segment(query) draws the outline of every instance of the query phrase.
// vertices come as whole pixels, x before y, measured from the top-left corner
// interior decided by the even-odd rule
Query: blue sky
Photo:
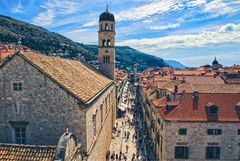
[[[144,52],[166,59],[170,59],[177,60],[188,66],[197,66],[211,63],[215,56],[224,65],[240,64],[240,0],[113,0],[34,0],[0,0],[0,14],[6,15],[44,27],[51,31],[57,32],[75,41],[90,44],[97,44],[98,17],[105,9],[107,4],[109,4],[109,11],[115,15],[116,23],[117,45],[124,45],[132,47]]]

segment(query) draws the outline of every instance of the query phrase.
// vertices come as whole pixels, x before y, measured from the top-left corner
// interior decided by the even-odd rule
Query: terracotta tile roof
[[[180,92],[182,92],[184,89],[186,93],[193,93],[195,91],[199,91],[201,93],[240,93],[240,85],[234,84],[184,84],[186,83],[179,85],[178,90]]]
[[[56,154],[57,147],[53,146],[45,146],[27,145],[8,144],[4,144],[0,143],[0,160],[7,161],[53,161]]]
[[[202,75],[206,73],[205,71],[197,70],[174,70],[174,75],[186,75],[187,77],[187,75],[191,76],[196,75]]]
[[[26,53],[22,52],[21,54],[18,54],[29,61],[38,68],[59,83],[66,89],[70,91],[84,102],[88,101],[101,91],[103,89],[113,82],[113,81],[109,79],[102,74],[100,74],[97,70],[78,61],[65,59],[61,58],[47,56],[40,54],[32,53]]]
[[[166,97],[160,97],[162,98],[158,98],[152,101],[153,104],[157,107],[165,107],[165,106],[167,102],[167,101]]]
[[[179,80],[183,80],[184,78],[186,83],[197,84],[225,84],[223,79],[221,77],[217,76],[216,77],[212,76],[177,76],[178,81]]]
[[[175,86],[180,84],[180,82],[173,80],[169,80],[171,81],[160,82],[156,83],[157,88],[161,89],[165,89],[171,91],[173,91]]]
[[[165,119],[171,121],[214,121],[239,122],[240,120],[240,114],[237,113],[236,109],[236,105],[240,100],[240,93],[236,94],[200,94],[198,99],[193,101],[192,94],[187,94],[186,96],[178,106],[174,109],[169,112],[166,112],[166,107],[157,109],[163,117]],[[218,114],[216,115],[210,115],[207,113],[206,106],[210,103],[216,105],[219,107]]]

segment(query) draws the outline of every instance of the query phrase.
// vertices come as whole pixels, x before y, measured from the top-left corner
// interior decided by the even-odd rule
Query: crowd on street
[[[145,147],[146,142],[144,139],[144,126],[141,121],[140,119],[142,114],[141,112],[141,108],[138,106],[136,98],[136,87],[129,83],[127,93],[123,94],[125,95],[127,94],[126,108],[126,112],[125,113],[122,117],[118,118],[117,118],[115,126],[113,130],[113,136],[110,148],[106,156],[106,160],[109,161],[116,161],[120,160],[127,161],[147,161],[152,160],[146,156],[149,156],[147,155],[146,146]]]

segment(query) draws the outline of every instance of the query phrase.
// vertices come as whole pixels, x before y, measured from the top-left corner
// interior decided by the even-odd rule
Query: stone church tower
[[[99,22],[98,41],[98,54],[99,66],[99,70],[108,77],[112,79],[114,79],[115,61],[115,22],[114,15],[110,13],[109,14],[108,7],[107,7],[105,12],[104,12],[100,15]]]

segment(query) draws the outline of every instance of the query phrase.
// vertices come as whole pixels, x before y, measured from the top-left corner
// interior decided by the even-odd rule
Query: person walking
[[[126,153],[128,153],[129,146],[127,144],[126,147]]]
[[[110,151],[107,151],[106,158],[107,161],[110,159]]]
[[[132,142],[134,142],[135,136],[135,132],[132,136]]]
[[[136,160],[135,159],[135,153],[133,153],[132,157],[132,161]]]
[[[128,130],[127,135],[127,141],[129,139],[130,133]]]
[[[122,157],[122,151],[120,151],[119,158],[120,161]]]
[[[123,154],[124,161],[127,161],[127,159],[126,155]]]
[[[115,159],[115,152],[114,150],[111,156],[111,160],[114,161]]]

